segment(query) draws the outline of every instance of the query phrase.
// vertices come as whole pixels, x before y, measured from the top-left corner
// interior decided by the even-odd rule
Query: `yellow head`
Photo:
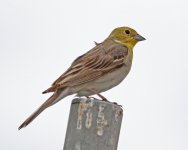
[[[118,43],[122,44],[130,48],[133,48],[137,42],[145,40],[145,38],[138,34],[135,30],[128,27],[121,27],[114,29],[111,33],[108,38],[112,39],[113,40]]]

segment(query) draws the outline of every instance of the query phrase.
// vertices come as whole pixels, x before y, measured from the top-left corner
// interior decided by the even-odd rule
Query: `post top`
[[[117,108],[122,110],[123,112],[122,106],[115,103],[116,102],[112,103],[114,102],[104,101],[94,98],[85,98],[81,97],[83,98],[76,98],[72,100],[72,104],[81,103],[91,103],[92,104],[97,103],[101,104],[110,105]]]

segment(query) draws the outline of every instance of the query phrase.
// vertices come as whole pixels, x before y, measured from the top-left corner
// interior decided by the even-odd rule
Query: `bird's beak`
[[[138,34],[133,37],[136,41],[140,41],[147,40],[145,38]]]

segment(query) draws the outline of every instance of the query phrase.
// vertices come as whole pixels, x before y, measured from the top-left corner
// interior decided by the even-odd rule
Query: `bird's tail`
[[[58,92],[55,92],[52,96],[41,105],[34,113],[30,116],[20,125],[18,129],[20,130],[21,129],[25,127],[29,124],[41,113],[47,108],[52,105],[59,101],[61,99],[67,95],[62,96],[64,95],[63,94]]]

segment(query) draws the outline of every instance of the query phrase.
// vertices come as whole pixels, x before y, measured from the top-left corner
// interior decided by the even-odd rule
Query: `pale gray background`
[[[51,85],[55,79],[62,74],[74,59],[94,46],[93,40],[100,42],[104,40],[115,27],[124,26],[130,26],[137,30],[140,34],[144,36],[147,40],[136,45],[134,52],[134,60],[131,72],[123,83],[113,89],[103,94],[110,99],[123,105],[124,110],[124,114],[118,150],[188,150],[188,143],[188,54],[188,7],[187,0],[158,0],[154,1],[150,0],[110,0],[95,0],[91,1],[87,0],[52,0],[0,0],[0,70],[1,68],[0,85],[1,94],[0,103],[0,150],[61,150],[63,146],[69,112],[70,104],[73,96],[68,97],[63,100],[40,115],[33,123],[19,132],[16,128],[51,94],[43,95],[40,93]]]

